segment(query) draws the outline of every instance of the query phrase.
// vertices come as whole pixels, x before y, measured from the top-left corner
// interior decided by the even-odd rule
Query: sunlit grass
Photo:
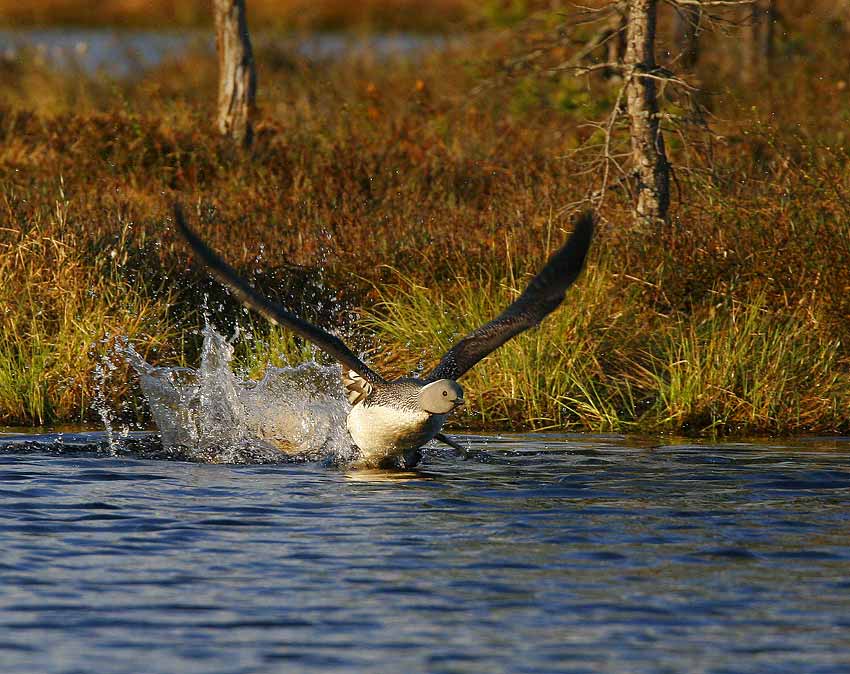
[[[259,379],[264,375],[269,366],[282,368],[321,358],[313,346],[297,338],[292,331],[278,326],[262,324],[263,319],[258,319],[250,322],[252,327],[246,331],[244,329],[235,341],[234,368],[253,379]]]
[[[578,428],[596,431],[642,431],[703,434],[784,433],[806,431],[833,432],[847,425],[845,411],[850,403],[850,378],[840,342],[825,335],[811,315],[771,310],[762,295],[745,305],[735,303],[719,306],[703,319],[678,313],[673,316],[628,314],[640,307],[627,295],[614,299],[614,278],[606,264],[592,267],[569,295],[565,305],[544,321],[540,327],[507,343],[462,379],[475,418],[461,420],[462,425],[540,429],[553,428]],[[425,288],[398,274],[395,284],[380,289],[380,300],[366,313],[364,324],[388,344],[404,344],[389,360],[398,375],[408,370],[428,370],[453,342],[499,313],[518,294],[518,279],[498,282],[492,278],[462,279],[447,287]]]
[[[116,249],[103,251],[92,259],[78,245],[73,236],[62,236],[61,229],[67,228],[65,204],[60,194],[53,212],[42,221],[19,223],[20,229],[5,228],[0,234],[0,303],[4,317],[0,337],[0,423],[35,422],[40,424],[88,416],[95,393],[95,371],[114,340],[126,338],[143,343],[145,350],[162,345],[176,336],[167,323],[168,293],[157,302],[150,297],[150,289],[136,287],[121,276]],[[119,381],[117,388],[106,394],[120,397],[127,387]]]
[[[730,433],[788,432],[806,430],[834,431],[846,422],[845,411],[850,400],[850,383],[846,363],[841,363],[841,342],[823,334],[812,317],[801,312],[775,311],[769,307],[764,296],[758,295],[745,304],[722,305],[702,319],[677,316],[653,342],[648,352],[647,366],[638,370],[634,376],[646,389],[654,392],[656,402],[648,419],[655,430]]]

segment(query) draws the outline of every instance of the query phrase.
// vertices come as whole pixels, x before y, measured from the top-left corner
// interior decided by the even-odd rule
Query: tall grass
[[[163,345],[175,335],[166,319],[169,295],[167,291],[157,302],[150,297],[150,289],[135,286],[122,275],[120,264],[124,254],[119,237],[115,247],[92,259],[73,236],[61,235],[68,229],[67,202],[60,191],[53,212],[20,227],[4,227],[0,232],[0,303],[4,315],[0,337],[0,422],[34,422],[38,424],[86,417],[95,394],[95,367],[117,337],[141,342],[146,350]],[[120,397],[127,385],[120,385],[112,394]]]
[[[669,327],[656,337],[647,354],[647,364],[634,373],[643,389],[655,392],[656,401],[651,410],[651,425],[659,430],[679,432],[688,431],[741,434],[770,432],[833,431],[846,427],[850,388],[846,358],[842,353],[840,341],[821,332],[811,316],[798,311],[778,311],[771,309],[764,295],[756,295],[747,304],[729,303],[713,309],[702,319],[678,315],[669,321]]]
[[[278,367],[293,366],[305,361],[322,360],[324,356],[309,344],[295,337],[293,332],[276,326],[258,325],[256,321],[249,319],[245,322],[251,327],[243,327],[235,336],[234,367],[247,377],[258,379],[264,375],[269,366]]]
[[[615,386],[613,376],[628,321],[622,311],[600,312],[610,298],[613,277],[606,265],[593,264],[579,283],[570,291],[564,306],[544,321],[541,326],[510,341],[469,372],[463,381],[474,417],[461,423],[493,428],[522,420],[522,426],[540,429],[569,426],[606,430],[619,429],[634,419],[635,398],[627,379]],[[498,315],[521,292],[529,276],[525,274],[499,278],[486,274],[474,279],[462,277],[429,289],[396,272],[396,280],[377,289],[378,300],[365,314],[361,324],[379,336],[383,343],[404,346],[386,347],[391,353],[381,352],[381,363],[392,363],[397,374],[412,370],[429,370],[449,347],[464,335]]]
[[[762,295],[747,304],[729,303],[715,308],[702,318],[685,315],[642,317],[648,324],[625,315],[634,301],[623,297],[621,306],[611,304],[613,275],[603,266],[591,266],[581,284],[570,292],[567,302],[538,328],[507,343],[470,372],[463,381],[475,418],[460,421],[463,426],[588,429],[599,432],[632,430],[694,434],[738,434],[810,432],[834,432],[848,428],[847,410],[850,403],[850,371],[839,341],[822,333],[808,315],[771,310]],[[458,277],[456,287],[425,288],[399,276],[395,284],[379,289],[380,300],[364,315],[363,326],[374,331],[385,344],[405,345],[381,361],[392,364],[396,373],[428,370],[452,343],[499,313],[520,292],[515,279],[500,283],[487,276],[473,283]]]

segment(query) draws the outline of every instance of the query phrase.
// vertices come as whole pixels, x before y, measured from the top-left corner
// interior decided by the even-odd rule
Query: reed
[[[813,323],[813,318],[800,312],[779,312],[772,310],[764,295],[755,295],[748,304],[723,305],[697,320],[680,316],[671,321],[668,329],[656,338],[646,356],[647,365],[636,370],[634,374],[642,389],[655,392],[655,401],[643,426],[663,431],[732,434],[784,433],[805,431],[830,432],[845,426],[849,391],[847,365],[839,339],[827,337]]]
[[[622,348],[623,313],[601,311],[611,296],[612,275],[605,265],[592,264],[578,286],[571,290],[565,305],[535,329],[512,340],[468,373],[463,380],[472,417],[458,423],[483,427],[513,425],[521,418],[524,427],[539,429],[568,427],[610,431],[634,420],[632,392],[627,380],[618,388],[612,383],[618,351]],[[458,277],[454,282],[427,289],[396,271],[396,280],[377,289],[378,301],[364,314],[361,325],[372,331],[385,346],[378,354],[378,360],[398,375],[408,371],[427,371],[456,340],[499,314],[523,289],[529,275],[510,272],[505,279],[485,274],[476,278]]]
[[[0,332],[0,422],[25,422],[41,424],[87,418],[95,395],[97,367],[107,367],[103,358],[118,339],[129,339],[142,344],[145,351],[157,348],[175,337],[166,319],[169,297],[167,289],[156,301],[151,296],[151,288],[138,288],[120,273],[121,237],[107,253],[92,259],[73,237],[61,235],[67,227],[67,203],[60,191],[53,211],[19,229],[4,228],[0,242],[0,304],[3,308],[3,328]],[[118,400],[127,393],[129,374],[123,365],[121,376],[112,377],[118,383],[109,393]]]
[[[772,310],[762,294],[745,304],[731,303],[712,308],[703,318],[682,314],[659,316],[642,325],[623,313],[640,307],[628,298],[613,306],[612,277],[603,266],[591,266],[584,283],[571,292],[567,304],[530,333],[514,339],[480,364],[463,379],[473,416],[455,422],[464,427],[548,429],[588,429],[596,432],[631,431],[725,435],[808,432],[833,432],[846,428],[850,388],[847,357],[839,340],[823,333],[806,314]],[[397,373],[428,370],[457,338],[498,314],[520,291],[513,278],[498,282],[491,278],[457,279],[457,290],[428,289],[400,276],[396,284],[381,287],[379,300],[365,315],[361,326],[374,331],[385,345],[377,360]]]

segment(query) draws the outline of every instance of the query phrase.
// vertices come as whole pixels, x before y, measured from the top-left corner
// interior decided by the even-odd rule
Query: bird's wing
[[[344,370],[351,370],[371,384],[382,384],[386,381],[366,365],[338,338],[287,311],[278,304],[264,297],[214,252],[206,244],[187,224],[181,206],[175,202],[174,207],[174,217],[179,231],[187,241],[196,255],[208,266],[211,273],[217,280],[228,287],[239,301],[258,312],[273,323],[289,328],[305,339],[310,341],[341,364]]]
[[[467,335],[444,355],[437,366],[426,376],[426,380],[433,381],[444,378],[456,380],[482,359],[516,335],[536,325],[562,303],[567,289],[578,277],[582,271],[594,228],[593,214],[588,211],[579,218],[572,234],[563,247],[552,256],[540,272],[534,277],[521,295],[496,318]]]

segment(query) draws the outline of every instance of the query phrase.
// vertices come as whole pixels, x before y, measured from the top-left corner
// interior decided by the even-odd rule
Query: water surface
[[[102,72],[112,76],[124,77],[141,73],[167,60],[179,58],[190,50],[214,51],[214,38],[211,31],[191,30],[126,30],[99,28],[29,28],[25,29],[0,29],[0,66],[3,60],[13,61],[33,53],[38,60],[63,68],[78,69],[87,74]],[[382,59],[414,57],[446,46],[449,41],[446,36],[403,33],[352,35],[340,33],[316,33],[297,35],[258,32],[252,35],[252,41],[257,49],[272,48],[311,60],[334,60],[369,57]]]
[[[0,436],[0,660],[4,674],[42,672],[368,672],[850,672],[850,441],[843,439],[747,444],[664,444],[618,437],[537,435],[464,438],[478,454],[468,462],[434,450],[413,473],[348,472],[317,463],[214,465],[157,459],[156,436],[137,434],[113,457],[102,433],[64,436]]]

